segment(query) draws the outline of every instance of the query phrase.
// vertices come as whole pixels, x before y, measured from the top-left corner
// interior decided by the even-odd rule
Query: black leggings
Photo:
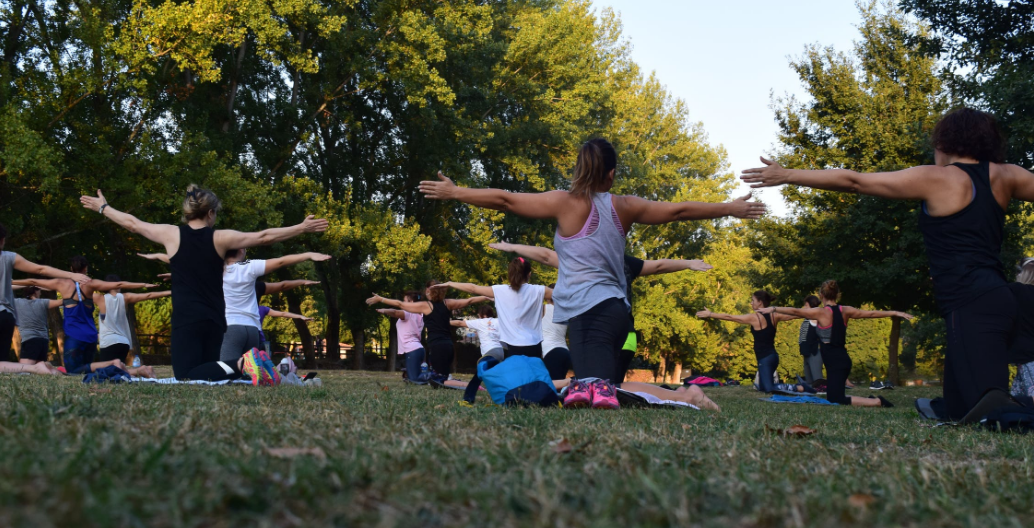
[[[853,364],[845,348],[822,345],[821,354],[827,377],[826,399],[832,403],[843,405],[851,405],[851,398],[846,395],[846,382],[851,371]]]
[[[541,343],[529,346],[518,346],[501,343],[504,350],[504,358],[508,358],[514,356],[521,356],[543,358]]]
[[[543,360],[552,380],[562,380],[567,378],[567,374],[571,369],[571,356],[570,352],[567,348],[559,347],[548,351]]]
[[[16,325],[14,315],[8,311],[4,310],[0,312],[0,361],[9,361],[14,331]]]
[[[97,361],[102,362],[118,359],[124,363],[126,363],[129,350],[130,350],[130,345],[126,344],[115,344],[106,347],[100,348]]]
[[[451,374],[452,365],[454,357],[454,347],[452,342],[439,341],[428,343],[426,347],[428,353],[428,357],[427,361],[431,370],[437,374],[443,375],[447,375]]]
[[[583,313],[571,319],[568,327],[571,358],[576,379],[596,377],[620,384],[621,364],[621,351],[629,331],[629,310],[622,299],[610,298],[599,303]]]
[[[1011,290],[1004,286],[985,293],[962,308],[950,312],[945,318],[947,329],[947,342],[943,391],[948,418],[955,420],[963,418],[989,389],[996,388],[1008,391],[1008,347],[1017,308],[1016,301]]]
[[[223,325],[213,321],[201,321],[173,328],[170,345],[174,377],[184,379],[218,381],[226,379],[234,379],[240,376],[236,364],[220,364],[218,360],[225,329]],[[223,365],[228,366],[233,372],[227,372]]]

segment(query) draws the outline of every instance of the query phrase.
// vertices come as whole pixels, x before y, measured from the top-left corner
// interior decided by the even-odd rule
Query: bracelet
[[[98,213],[102,215],[103,215],[103,212],[106,207],[108,207],[108,205],[109,204],[105,203],[99,208]]]

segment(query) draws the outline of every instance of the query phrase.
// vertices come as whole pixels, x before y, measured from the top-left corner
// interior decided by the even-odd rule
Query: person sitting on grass
[[[41,289],[33,286],[26,287],[14,286],[23,289],[20,293],[24,296],[15,299],[15,305],[18,315],[18,326],[21,343],[21,348],[19,356],[19,363],[25,365],[35,365],[39,363],[47,363],[50,348],[48,314],[49,310],[59,308],[63,302],[59,299],[47,299],[41,298]]]
[[[473,329],[477,333],[482,357],[478,362],[485,358],[493,358],[499,362],[505,360],[505,353],[500,340],[499,321],[492,306],[484,305],[478,309],[478,319],[462,320],[453,320],[449,323],[453,326]],[[473,403],[482,381],[475,371],[474,376],[465,387],[464,400],[469,403]]]
[[[96,291],[93,295],[94,303],[98,307],[100,316],[99,335],[99,341],[100,347],[98,360],[102,362],[117,359],[126,364],[132,340],[130,325],[127,315],[128,307],[140,302],[171,296],[171,291],[149,292],[141,294],[129,293],[122,294],[120,289],[113,289],[104,294]],[[149,366],[130,367],[130,374],[134,376],[151,378],[155,377],[153,368]],[[111,274],[104,279],[109,282],[119,282],[119,276]]]

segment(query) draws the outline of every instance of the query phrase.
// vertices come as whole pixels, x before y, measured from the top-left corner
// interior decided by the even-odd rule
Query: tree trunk
[[[386,371],[393,372],[396,370],[396,363],[398,348],[398,337],[396,328],[394,324],[389,324],[389,342],[386,354],[387,363]]]
[[[140,355],[140,344],[137,331],[137,320],[135,314],[135,304],[126,303],[125,305],[126,315],[129,326],[131,343],[130,346],[132,353],[127,357],[127,361],[132,365],[133,357]]]
[[[655,382],[659,379],[662,383],[665,382],[667,372],[666,371],[666,360],[663,355],[659,359],[658,369],[655,374]]]
[[[676,385],[681,384],[682,372],[682,362],[676,362],[673,369],[671,379],[669,383]]]
[[[335,361],[339,361],[341,356],[340,351],[340,309],[335,285],[331,283],[327,274],[323,271],[321,267],[317,266],[316,271],[321,283],[325,298],[326,308],[326,323],[324,337],[326,341],[325,353],[327,358],[334,358]]]
[[[229,132],[231,126],[235,120],[234,107],[235,99],[238,88],[238,80],[240,76],[240,70],[244,59],[246,55],[247,45],[247,39],[244,40],[238,50],[238,54],[233,74],[230,81],[229,91],[227,95],[226,116],[222,126],[222,132]]]
[[[316,368],[316,363],[313,344],[313,338],[306,322],[300,319],[292,319],[298,332],[302,345],[306,368]],[[289,290],[282,293],[287,300],[288,310],[290,312],[304,315],[301,311],[301,300],[300,295],[297,290]]]
[[[888,374],[889,381],[896,386],[900,386],[899,365],[899,350],[900,332],[901,318],[895,316],[891,318],[892,322],[888,352],[889,359]]]
[[[365,329],[353,325],[351,327],[354,344],[352,351],[352,370],[362,370],[364,367],[365,343]]]

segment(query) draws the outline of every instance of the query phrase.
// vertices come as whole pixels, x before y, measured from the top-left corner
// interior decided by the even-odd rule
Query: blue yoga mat
[[[838,405],[825,399],[808,395],[788,396],[775,394],[768,398],[763,398],[760,400],[775,403],[791,403],[808,404],[831,405]]]

